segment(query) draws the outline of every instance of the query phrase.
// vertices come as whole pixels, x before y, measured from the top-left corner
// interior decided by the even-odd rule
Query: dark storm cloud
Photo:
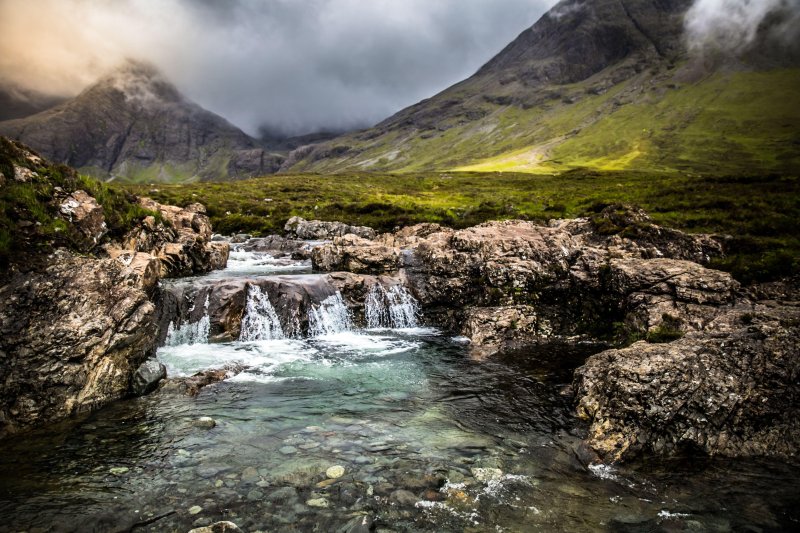
[[[201,0],[0,0],[0,75],[18,84],[49,92],[74,93],[127,57],[146,60],[158,66],[191,98],[254,134],[261,125],[275,131],[294,134],[324,129],[340,130],[372,124],[405,106],[429,96],[466,77],[537,20],[556,0],[247,0],[225,1]]]

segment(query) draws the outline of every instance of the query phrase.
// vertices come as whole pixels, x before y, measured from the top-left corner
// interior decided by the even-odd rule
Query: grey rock
[[[800,375],[800,307],[773,304],[740,305],[717,317],[701,332],[694,332],[668,344],[637,343],[625,349],[605,351],[589,358],[584,366],[575,371],[575,385],[578,415],[591,422],[589,444],[608,461],[629,458],[643,451],[664,454],[678,453],[686,449],[700,449],[711,455],[738,457],[754,456],[793,457],[800,453],[800,430],[796,423],[800,416],[800,387],[795,376]]]
[[[374,229],[362,226],[353,226],[338,222],[331,222],[314,220],[309,221],[297,216],[289,218],[284,228],[287,235],[293,238],[304,240],[314,240],[329,239],[350,234],[366,239],[373,239],[377,236]]]
[[[102,406],[129,393],[131,377],[152,351],[155,334],[155,308],[145,292],[126,283],[122,264],[112,259],[96,259],[74,256],[62,250],[50,256],[50,264],[42,270],[19,274],[0,290],[0,351],[6,355],[0,370],[0,436],[61,419]]]
[[[165,365],[155,359],[151,359],[141,364],[134,374],[133,379],[132,390],[134,394],[138,396],[147,394],[155,390],[161,380],[165,379],[167,374]]]
[[[400,489],[396,490],[390,494],[389,499],[390,503],[395,504],[402,507],[413,507],[419,499],[411,491]]]

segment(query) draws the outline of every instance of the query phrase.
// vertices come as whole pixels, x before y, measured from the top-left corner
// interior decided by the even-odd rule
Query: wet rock
[[[188,533],[242,533],[242,530],[234,523],[227,521],[220,521],[207,526],[196,528],[188,531]]]
[[[330,502],[325,498],[313,498],[306,501],[306,505],[310,507],[321,508],[326,508],[330,507]]]
[[[390,494],[389,499],[390,503],[403,507],[414,507],[418,499],[411,491],[400,489],[396,490]]]
[[[333,479],[339,478],[343,476],[345,472],[345,467],[338,465],[329,467],[326,471],[326,477]]]
[[[293,446],[284,446],[278,449],[280,453],[285,455],[289,455],[293,454],[297,452],[297,448]]]
[[[216,422],[213,418],[204,416],[197,419],[192,422],[195,427],[206,429],[211,429],[216,426]]]
[[[244,367],[237,365],[228,365],[226,368],[213,370],[201,371],[187,378],[175,378],[167,380],[160,390],[161,393],[176,393],[185,394],[189,396],[195,396],[199,393],[201,389],[219,382],[229,377],[234,376],[242,371]]]
[[[472,468],[471,472],[474,478],[480,482],[485,483],[491,481],[496,481],[502,479],[503,475],[502,469],[495,468]]]
[[[693,332],[669,344],[636,343],[625,349],[605,351],[589,358],[584,366],[576,371],[575,385],[578,414],[591,422],[589,444],[608,461],[629,458],[642,451],[669,454],[698,449],[712,455],[793,457],[800,451],[800,430],[796,423],[800,416],[800,387],[796,378],[800,373],[800,307],[774,304],[739,305],[711,321],[703,332]]]
[[[194,515],[199,514],[203,510],[201,506],[196,505],[194,506],[193,506],[188,509],[188,513],[191,515]]]
[[[133,373],[146,360],[152,349],[155,330],[155,310],[146,293],[125,283],[122,264],[112,259],[100,260],[74,256],[62,250],[50,256],[50,265],[40,271],[20,274],[0,289],[0,350],[4,355],[4,363],[0,371],[0,436],[60,419],[107,404],[128,394]]]
[[[371,239],[375,238],[376,234],[375,230],[371,228],[362,226],[352,226],[339,222],[328,222],[315,220],[309,221],[296,216],[290,218],[287,222],[284,228],[285,232],[291,237],[303,240],[321,240],[351,234],[366,239]]]
[[[374,521],[372,517],[367,515],[359,516],[353,518],[337,531],[337,533],[368,533],[372,531],[374,527]]]
[[[156,359],[150,359],[138,367],[133,376],[132,392],[138,396],[147,394],[156,389],[160,381],[166,378],[166,367]]]

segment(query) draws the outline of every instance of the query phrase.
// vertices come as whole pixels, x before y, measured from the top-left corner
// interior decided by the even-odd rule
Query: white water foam
[[[198,344],[207,344],[210,327],[210,319],[208,313],[209,301],[209,297],[207,294],[204,306],[205,312],[203,317],[197,322],[184,324],[177,328],[172,321],[169,323],[165,344],[168,346],[191,345]]]
[[[249,285],[248,290],[245,311],[242,321],[239,340],[244,342],[251,341],[273,340],[285,338],[279,318],[268,297],[258,285]]]
[[[245,343],[237,342],[217,344],[204,344],[172,346],[166,346],[159,349],[158,358],[166,366],[169,377],[186,377],[205,370],[220,369],[240,364],[248,368],[236,377],[236,381],[259,381],[258,376],[262,376],[274,371],[283,365],[299,361],[309,361],[316,355],[316,350],[303,341],[284,339],[280,340],[257,341]]]
[[[367,323],[367,327],[371,329],[386,328],[405,329],[418,327],[420,311],[418,302],[403,286],[395,285],[386,289],[380,283],[375,283],[371,288],[365,300],[365,316]]]
[[[343,300],[341,295],[337,290],[337,293],[327,298],[317,306],[313,306],[309,311],[309,332],[312,337],[319,337],[353,330],[353,324],[350,312]]]

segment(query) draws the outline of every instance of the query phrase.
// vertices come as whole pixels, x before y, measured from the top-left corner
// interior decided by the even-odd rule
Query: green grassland
[[[620,202],[638,205],[646,209],[657,223],[692,232],[706,232],[730,235],[728,257],[718,262],[718,267],[731,271],[742,281],[769,279],[797,273],[800,266],[800,231],[796,228],[800,215],[800,178],[776,175],[701,177],[670,172],[596,171],[579,170],[555,174],[451,172],[390,174],[356,173],[336,175],[278,175],[230,183],[159,184],[154,186],[126,185],[126,190],[165,202],[183,206],[198,201],[207,206],[215,231],[225,234],[244,232],[259,234],[282,233],[286,220],[295,214],[309,219],[334,220],[370,226],[383,231],[420,222],[435,222],[459,228],[491,220],[515,218],[537,220],[587,215],[610,203]]]

